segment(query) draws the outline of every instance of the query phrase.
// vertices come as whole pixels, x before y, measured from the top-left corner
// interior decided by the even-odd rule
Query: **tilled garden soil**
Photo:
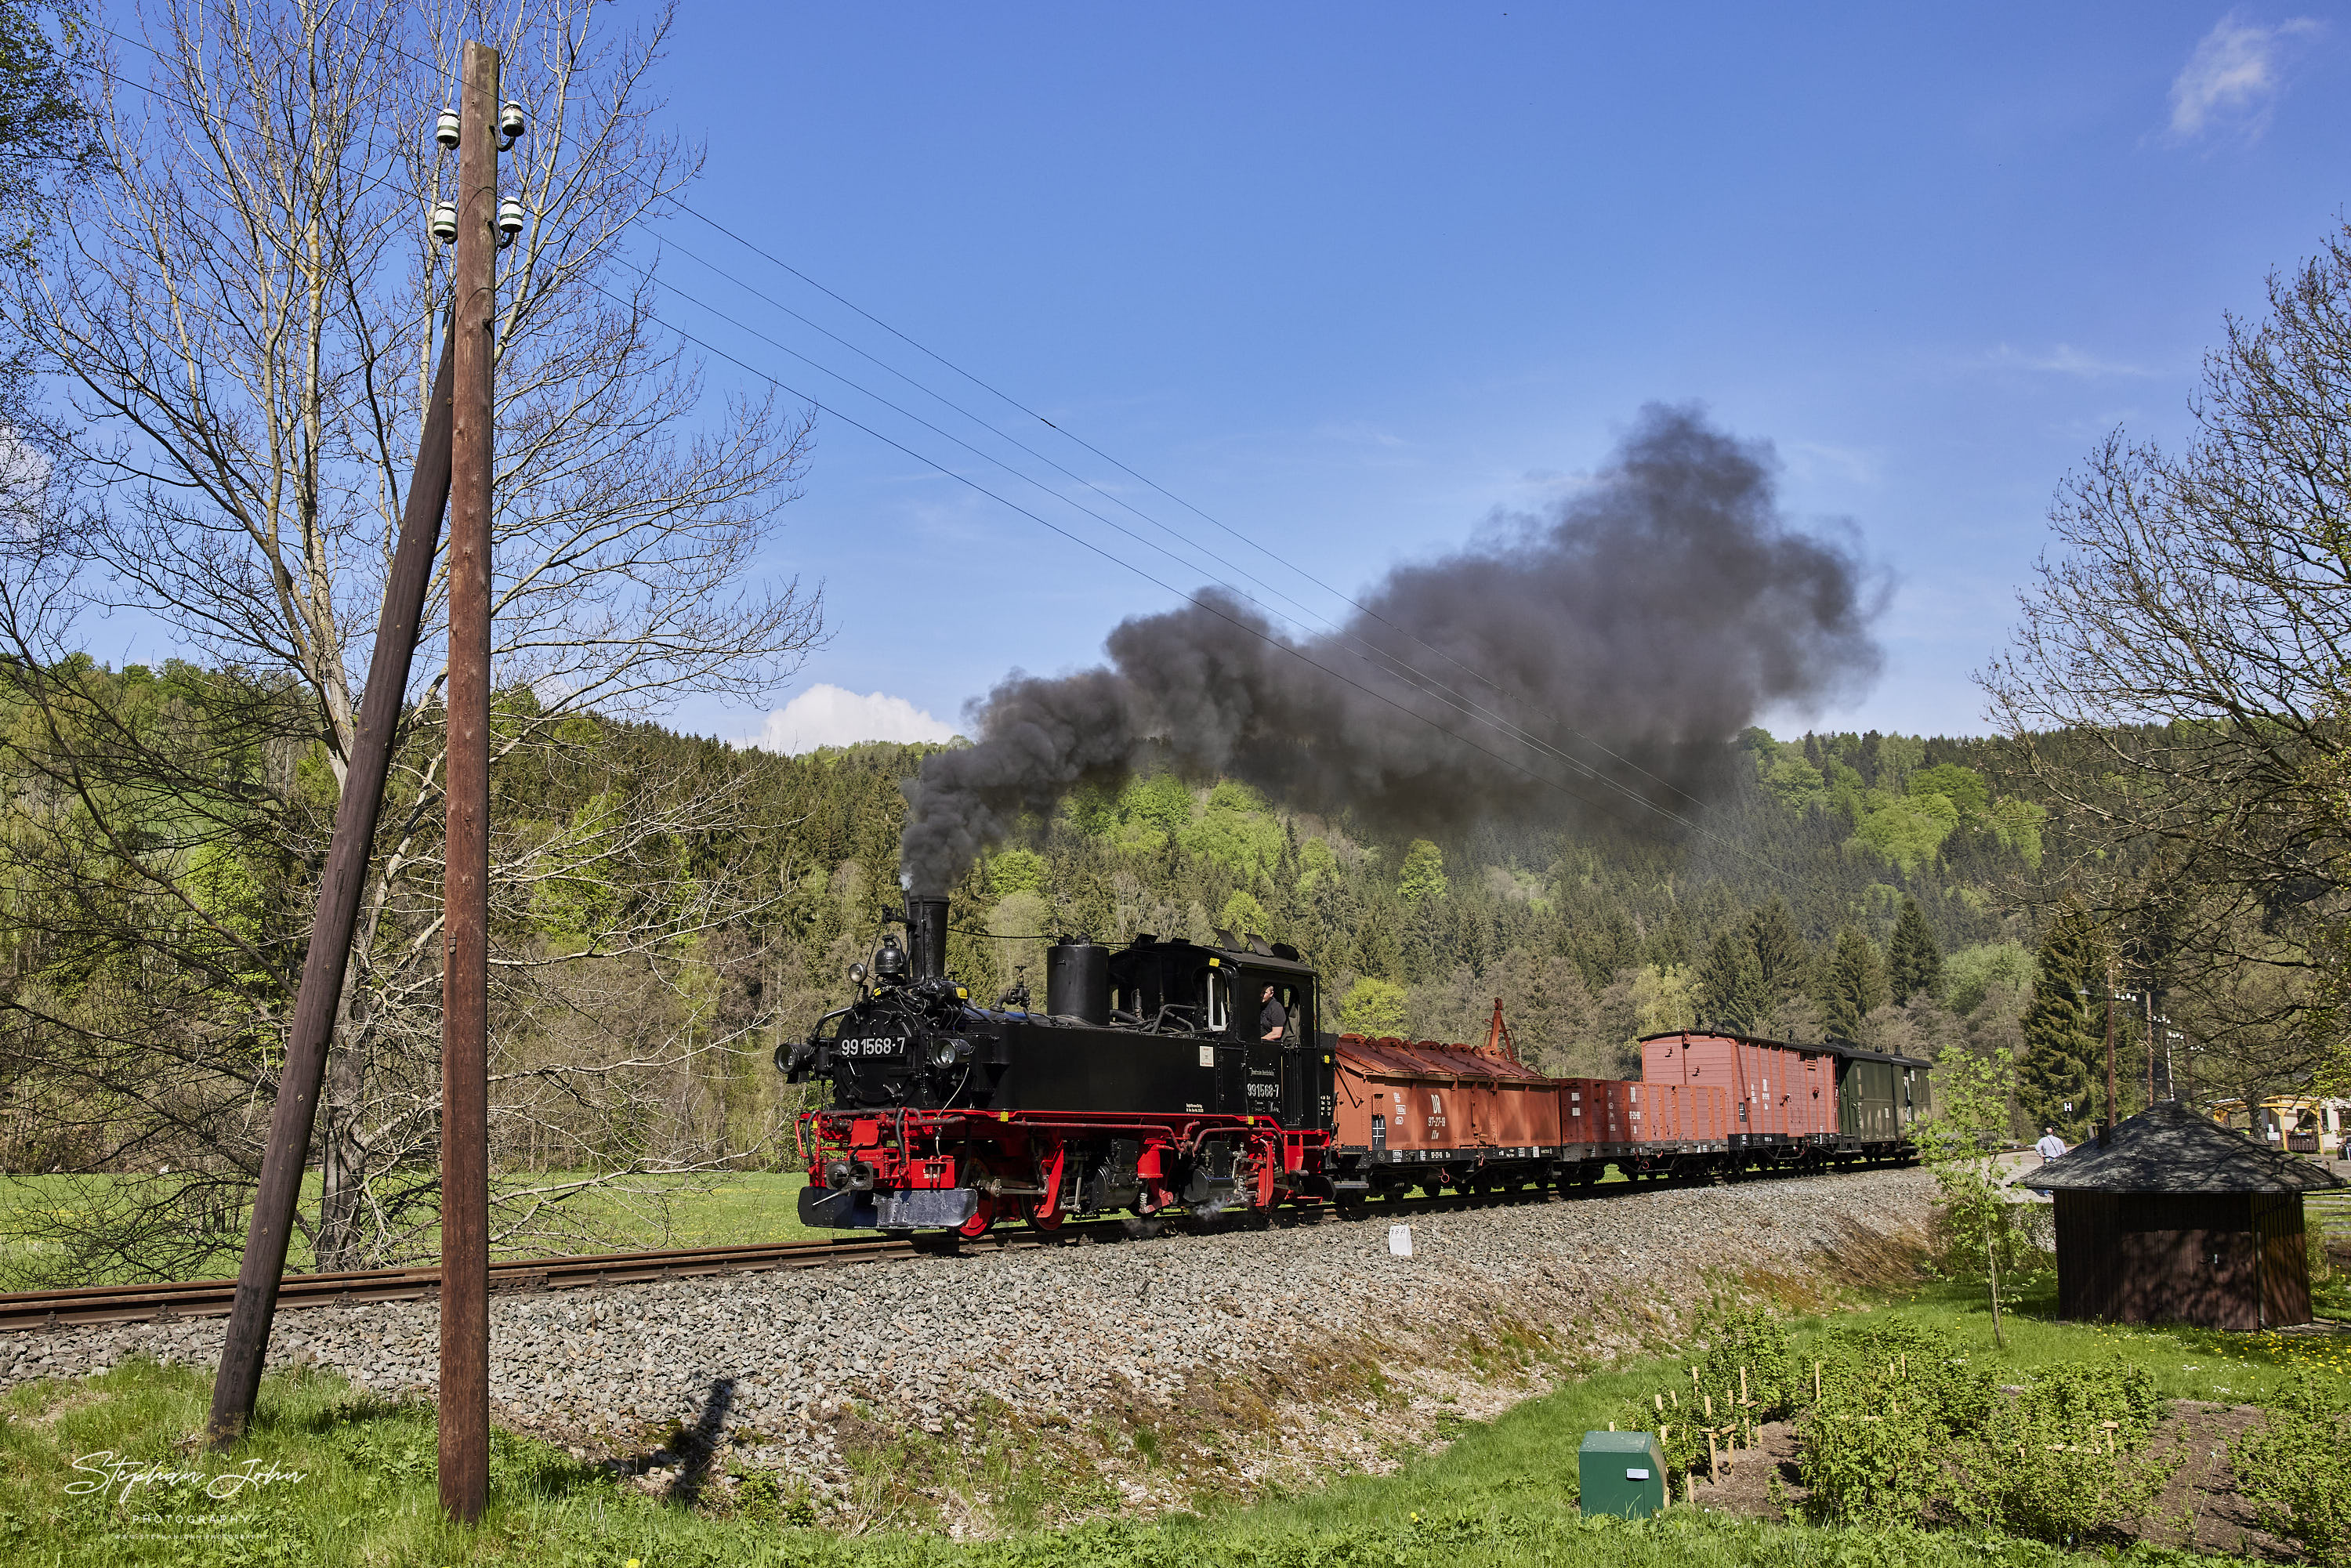
[[[2150,1439],[2153,1452],[2183,1460],[2133,1537],[2158,1545],[2276,1561],[2298,1561],[2293,1545],[2260,1529],[2252,1507],[2241,1492],[2229,1454],[2237,1439],[2262,1419],[2258,1407],[2179,1400]],[[1698,1479],[1691,1490],[1697,1508],[1758,1517],[1802,1516],[1807,1493],[1800,1479],[1798,1432],[1791,1423],[1771,1422],[1759,1428],[1759,1448],[1733,1451],[1719,1480]]]

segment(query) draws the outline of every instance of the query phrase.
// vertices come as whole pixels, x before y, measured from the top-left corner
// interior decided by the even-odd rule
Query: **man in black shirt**
[[[1263,989],[1259,1023],[1261,1040],[1276,1041],[1284,1039],[1287,1019],[1286,1010],[1275,993],[1275,987],[1269,983]]]

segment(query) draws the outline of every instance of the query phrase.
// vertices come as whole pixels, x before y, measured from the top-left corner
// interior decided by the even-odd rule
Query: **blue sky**
[[[1455,5],[697,5],[685,11],[663,74],[675,123],[708,143],[697,208],[1226,524],[1342,590],[1472,538],[1497,510],[1533,507],[1598,465],[1643,402],[1698,401],[1729,431],[1775,444],[1791,516],[1853,533],[1895,577],[1883,680],[1823,727],[1958,733],[1984,727],[1969,675],[2001,644],[2057,484],[2108,428],[2178,439],[2203,351],[2344,214],[2351,140],[2351,19],[2338,7],[2109,6],[1536,8]],[[1110,626],[1174,597],[831,416],[765,570],[823,583],[833,639],[777,702],[823,685],[784,725],[803,740],[904,731],[914,708],[949,723],[1010,667],[1049,674],[1092,662]],[[759,258],[684,220],[675,241],[1318,609],[1332,602],[1154,492]],[[673,319],[1184,590],[1206,581],[681,299]],[[680,253],[664,275],[686,292],[1042,476],[1069,482]],[[764,714],[705,706],[678,719],[732,738],[761,732]]]

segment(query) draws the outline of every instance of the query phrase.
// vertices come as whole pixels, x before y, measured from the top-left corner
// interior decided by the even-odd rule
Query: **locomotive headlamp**
[[[434,140],[442,149],[456,149],[460,141],[460,120],[455,110],[444,109],[439,112],[435,122]]]
[[[968,1040],[956,1037],[941,1037],[933,1043],[929,1054],[932,1067],[941,1071],[949,1071],[970,1057],[972,1049]]]
[[[868,970],[866,965],[861,961],[852,963],[849,969],[849,976],[853,984],[862,984],[867,977]]]
[[[862,1161],[855,1161],[843,1157],[836,1157],[825,1163],[822,1173],[825,1186],[831,1190],[871,1191],[874,1186],[877,1174],[872,1166]]]

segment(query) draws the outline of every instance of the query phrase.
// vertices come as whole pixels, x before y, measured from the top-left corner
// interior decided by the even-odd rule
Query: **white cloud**
[[[1374,445],[1392,450],[1402,449],[1409,444],[1406,441],[1367,422],[1360,421],[1325,421],[1316,425],[1311,433],[1316,438],[1351,445]]]
[[[2090,379],[2146,376],[2154,373],[2137,365],[2101,358],[2068,344],[2059,343],[2046,352],[2035,353],[2020,350],[2008,344],[2001,344],[1987,357],[1988,362],[1997,367],[2018,369]]]
[[[1879,480],[1879,465],[1874,455],[1864,449],[1813,441],[1792,440],[1779,444],[1792,469],[1798,478],[1812,481],[1833,479],[1857,486],[1875,486]]]
[[[2293,40],[2320,32],[2322,24],[2311,17],[2295,17],[2268,27],[2246,20],[2232,9],[2199,42],[2172,85],[2170,131],[2175,139],[2189,140],[2222,125],[2235,124],[2249,137],[2258,136],[2265,125],[2270,106],[2283,87],[2283,71]]]
[[[904,743],[945,741],[954,737],[955,729],[903,698],[877,692],[862,695],[830,684],[819,684],[794,696],[785,706],[769,712],[759,734],[747,738],[744,744],[787,755],[867,741]]]

